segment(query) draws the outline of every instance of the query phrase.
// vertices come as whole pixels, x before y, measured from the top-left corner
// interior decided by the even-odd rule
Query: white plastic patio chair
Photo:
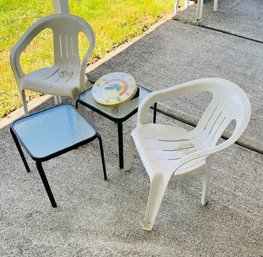
[[[86,21],[79,17],[68,14],[56,14],[44,18],[38,21],[28,29],[12,50],[10,58],[12,68],[19,90],[21,96],[25,114],[27,115],[28,111],[25,94],[26,89],[42,93],[54,95],[56,103],[61,102],[60,96],[68,96],[74,99],[83,91],[86,89],[87,79],[85,72],[88,62],[95,45],[95,36],[91,27]],[[54,63],[52,67],[45,67],[27,74],[24,74],[21,68],[20,59],[21,54],[35,37],[42,31],[48,28],[51,29],[53,33],[54,57]],[[78,43],[78,36],[81,31],[87,38],[89,42],[89,47],[81,63],[80,62]]]
[[[204,0],[198,0],[197,5],[196,15],[196,19],[197,21],[201,20],[202,12],[203,8],[203,4]],[[218,0],[214,0],[214,5],[213,9],[214,11],[218,11]]]
[[[202,15],[203,5],[204,0],[198,0],[197,2],[196,19],[198,21],[200,20]],[[174,12],[176,15],[177,11],[178,5],[179,4],[179,0],[176,0],[174,6]],[[214,0],[214,6],[213,10],[216,11],[218,11],[218,0]],[[184,9],[188,7],[189,7],[189,0],[185,0],[184,3]]]
[[[245,129],[249,121],[251,109],[249,101],[242,89],[233,83],[224,79],[214,78],[207,78],[192,81],[161,90],[153,92],[143,101],[139,107],[137,125],[131,134],[128,152],[124,169],[129,171],[131,164],[131,160],[134,148],[136,146],[138,153],[149,176],[151,185],[143,226],[143,230],[151,230],[155,220],[168,183],[172,175],[179,176],[203,173],[203,184],[201,204],[205,206],[207,199],[207,193],[209,178],[209,169],[208,160],[211,155],[226,148],[235,142],[241,135]],[[211,101],[202,116],[197,126],[193,129],[189,131],[183,128],[169,125],[151,123],[148,118],[148,111],[153,104],[159,101],[199,91],[211,92],[213,96]],[[232,134],[228,139],[221,143],[217,144],[223,133],[229,124],[233,119],[235,122],[235,128]]]

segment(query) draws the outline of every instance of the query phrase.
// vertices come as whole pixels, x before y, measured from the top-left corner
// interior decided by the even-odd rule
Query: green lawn
[[[103,56],[114,48],[136,36],[143,34],[150,26],[166,14],[172,12],[174,0],[73,0],[69,0],[70,13],[77,15],[85,19],[93,27],[96,37],[96,46],[92,56],[91,63]],[[10,51],[14,45],[28,28],[36,21],[45,16],[52,14],[52,0],[23,0],[23,2],[15,0],[0,0],[0,69],[1,73],[0,80],[0,118],[5,116],[13,110],[21,106],[20,98],[10,65],[9,61]],[[22,67],[24,72],[32,71],[37,68],[52,64],[52,51],[51,34],[49,30],[41,33],[37,39],[33,41],[26,52],[22,57]],[[28,101],[38,95],[32,92],[27,92]],[[84,53],[85,42],[83,42],[82,51]]]

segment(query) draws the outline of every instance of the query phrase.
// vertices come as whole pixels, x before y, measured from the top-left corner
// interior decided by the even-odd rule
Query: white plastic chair
[[[203,4],[204,0],[198,0],[197,4],[196,19],[197,21],[201,20],[202,12],[203,8]],[[216,11],[218,11],[218,0],[214,0],[214,6],[213,10]]]
[[[95,45],[95,35],[90,25],[84,20],[79,17],[68,14],[55,14],[41,19],[29,28],[15,46],[13,47],[10,58],[12,68],[19,90],[21,96],[25,114],[27,115],[28,111],[25,94],[26,89],[42,93],[49,94],[56,96],[68,96],[74,99],[83,91],[86,89],[87,78],[85,75],[85,71],[90,57]],[[54,57],[54,65],[51,67],[45,67],[27,74],[24,74],[21,68],[20,59],[21,54],[35,37],[42,31],[48,28],[51,29],[53,33]],[[78,35],[81,31],[87,38],[89,42],[89,47],[81,63],[80,62],[78,43]],[[61,97],[55,97],[56,103],[61,102]]]
[[[135,145],[140,157],[149,176],[151,185],[145,216],[143,227],[144,230],[151,230],[155,220],[168,183],[172,175],[179,176],[201,173],[203,174],[203,186],[201,204],[205,206],[207,199],[207,193],[209,178],[209,167],[208,162],[209,158],[212,154],[222,150],[234,143],[241,135],[245,129],[249,121],[251,109],[249,101],[243,90],[233,83],[224,79],[214,78],[206,78],[192,81],[151,93],[140,105],[138,113],[137,125],[131,134],[131,139],[124,169],[129,171],[134,147]],[[148,118],[148,111],[153,104],[159,101],[199,91],[207,91],[213,94],[212,99],[202,116],[197,126],[193,129],[189,131],[183,128],[169,125],[151,123]],[[219,144],[217,144],[224,131],[233,119],[235,122],[235,128],[230,138]]]
[[[204,0],[198,0],[197,2],[196,19],[197,21],[201,20],[202,12],[203,8],[203,4]],[[218,11],[218,0],[214,0],[214,6],[213,10],[216,11]],[[174,13],[176,14],[178,6],[179,0],[176,0],[174,6]],[[189,7],[189,0],[185,0],[184,3],[184,9],[188,7]]]

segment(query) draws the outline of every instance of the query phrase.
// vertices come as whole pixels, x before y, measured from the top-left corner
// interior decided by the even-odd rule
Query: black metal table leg
[[[101,137],[97,132],[97,136],[99,141],[101,156],[102,164],[103,168],[104,180],[107,180],[107,177],[106,168],[104,154],[103,146]]]
[[[156,119],[157,109],[157,103],[154,103],[153,112],[153,123],[156,123]]]
[[[123,156],[123,128],[122,123],[121,121],[117,123],[118,125],[118,139],[119,155],[119,165],[120,169],[123,169],[124,165]]]
[[[26,160],[23,152],[19,142],[15,134],[12,129],[11,127],[10,130],[10,131],[15,143],[17,148],[19,152],[25,167],[28,173],[29,171],[30,173],[30,169]]]
[[[51,203],[52,207],[57,207],[57,205],[53,195],[50,187],[45,174],[42,166],[41,162],[38,162],[37,160],[36,165],[38,170],[43,183],[49,198]]]
[[[157,108],[157,104],[156,102],[153,106],[153,123],[156,123],[156,118]]]

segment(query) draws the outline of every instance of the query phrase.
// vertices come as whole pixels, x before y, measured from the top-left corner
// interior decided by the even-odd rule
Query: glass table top
[[[78,111],[71,105],[67,104],[63,104],[25,117],[13,122],[12,127],[18,138],[33,159],[39,159],[44,158],[50,155],[64,150],[82,142],[90,138],[95,137],[96,131]]]
[[[78,101],[83,104],[91,108],[96,111],[98,111],[109,118],[116,119],[116,120],[121,119],[119,120],[127,118],[132,112],[133,112],[137,109],[139,105],[142,101],[151,91],[148,90],[138,85],[138,89],[139,87],[140,89],[139,97],[133,99],[123,104],[118,107],[109,107],[103,106],[95,102],[95,101],[92,96],[92,88],[89,88],[78,97]]]

